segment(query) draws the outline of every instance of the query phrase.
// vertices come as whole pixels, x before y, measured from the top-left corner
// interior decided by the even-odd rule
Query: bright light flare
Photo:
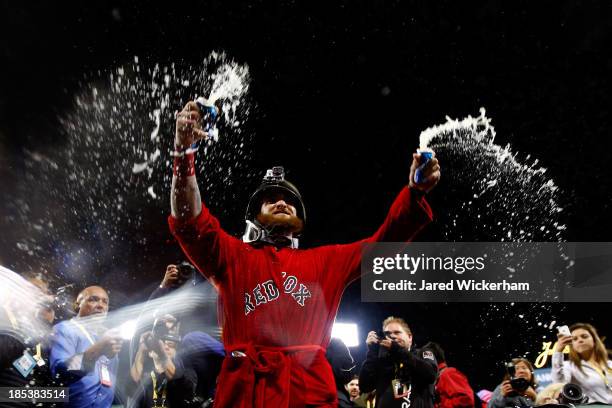
[[[136,319],[132,319],[134,320],[129,320],[125,322],[119,326],[119,334],[122,339],[127,340],[131,340],[134,335],[137,329],[137,325],[138,323]]]
[[[334,323],[332,330],[332,337],[341,339],[347,347],[355,347],[359,345],[359,341],[358,330],[357,324],[351,323]]]

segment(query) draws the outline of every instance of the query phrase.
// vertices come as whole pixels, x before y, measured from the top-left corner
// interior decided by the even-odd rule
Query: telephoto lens
[[[197,273],[195,269],[189,262],[184,261],[180,263],[179,263],[177,267],[179,272],[179,284],[181,284],[192,279],[195,279],[195,276]]]
[[[577,405],[582,404],[586,402],[588,398],[584,394],[580,386],[572,383],[568,383],[563,386],[561,393],[558,399],[560,404],[573,405]]]

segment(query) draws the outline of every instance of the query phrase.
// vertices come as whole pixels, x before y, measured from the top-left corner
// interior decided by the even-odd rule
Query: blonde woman
[[[560,395],[564,385],[563,383],[552,383],[547,386],[539,392],[538,392],[535,404],[537,406],[548,404],[559,404],[559,395]]]
[[[589,403],[600,402],[598,403],[612,404],[612,361],[609,360],[607,351],[595,328],[591,325],[586,323],[577,323],[570,326],[570,336],[559,333],[552,360],[552,378],[553,382],[572,383],[579,385],[587,397]],[[569,361],[564,362],[563,351],[566,345],[570,345]]]

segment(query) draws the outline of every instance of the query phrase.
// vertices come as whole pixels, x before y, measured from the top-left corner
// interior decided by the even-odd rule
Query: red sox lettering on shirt
[[[257,306],[275,301],[279,298],[281,292],[276,286],[273,280],[271,279],[257,285],[252,291],[252,293],[245,293],[245,315],[247,315],[253,311],[254,311]],[[303,283],[299,283],[298,279],[292,275],[287,276],[287,272],[280,272],[283,279],[282,293],[291,295],[298,304],[303,307],[305,304],[306,300],[312,296],[309,290]]]

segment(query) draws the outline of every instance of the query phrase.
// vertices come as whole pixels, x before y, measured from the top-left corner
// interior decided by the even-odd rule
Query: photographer
[[[433,353],[428,350],[421,351],[417,350],[411,351],[412,341],[412,334],[407,324],[403,319],[391,316],[383,322],[383,332],[378,334],[372,330],[368,335],[366,341],[368,348],[367,356],[360,373],[359,382],[361,392],[369,392],[376,389],[376,407],[380,408],[397,407],[405,407],[407,402],[411,408],[433,408],[434,400],[434,385],[437,375],[437,364]]]
[[[584,323],[576,323],[569,327],[568,331],[558,332],[558,339],[552,359],[552,378],[554,382],[571,383],[578,385],[587,397],[589,403],[598,402],[612,405],[612,362],[608,358],[607,350],[596,330],[592,325]],[[568,345],[570,346],[569,361],[564,362],[563,349]]]
[[[143,408],[160,407],[174,408],[179,407],[189,407],[193,400],[197,381],[196,373],[191,369],[184,368],[182,362],[177,356],[177,349],[180,339],[177,335],[171,332],[165,332],[160,335],[155,333],[155,327],[153,332],[146,332],[141,335],[138,350],[133,364],[130,370],[130,374],[133,380],[141,386],[136,406]]]
[[[488,408],[523,407],[527,406],[529,407],[534,406],[537,395],[535,389],[535,378],[533,374],[533,367],[529,360],[522,358],[514,358],[511,362],[506,364],[507,372],[501,384],[496,387],[488,404]]]
[[[0,387],[24,387],[32,385],[39,387],[53,386],[54,384],[49,368],[49,352],[48,337],[55,315],[53,307],[53,297],[49,291],[48,284],[41,274],[23,275],[24,280],[15,275],[15,281],[23,290],[9,293],[5,296],[1,296],[0,309]],[[31,406],[31,403],[21,402],[4,403],[0,402],[0,407],[9,406]]]
[[[177,264],[171,264],[167,266],[163,279],[158,289],[151,295],[150,299],[154,299],[169,293],[173,290],[178,288],[190,280],[195,284],[199,274],[197,274],[194,267],[186,261],[182,262]]]
[[[180,290],[183,293],[198,293],[197,297],[191,296],[190,310],[180,312],[176,311],[172,312],[180,322],[180,334],[183,336],[190,332],[197,331],[209,332],[218,328],[216,312],[216,301],[217,297],[214,290],[208,282],[204,281],[199,272],[187,261],[183,261],[167,265],[164,275],[160,284],[151,294],[148,301],[159,299],[176,292]],[[168,300],[167,305],[173,310],[177,309],[176,299],[175,301]]]
[[[194,371],[197,377],[196,399],[204,401],[211,399],[214,395],[216,381],[225,353],[221,343],[207,333],[217,333],[218,327],[216,309],[216,293],[209,282],[203,280],[199,272],[187,261],[167,265],[163,278],[160,284],[150,296],[149,301],[159,304],[159,299],[163,299],[160,308],[173,311],[176,327],[176,335],[182,337],[178,357],[184,364],[185,368]],[[182,297],[175,297],[178,291],[189,297],[189,308],[187,311],[180,303]],[[134,336],[132,344],[132,350],[136,350],[138,336]]]

